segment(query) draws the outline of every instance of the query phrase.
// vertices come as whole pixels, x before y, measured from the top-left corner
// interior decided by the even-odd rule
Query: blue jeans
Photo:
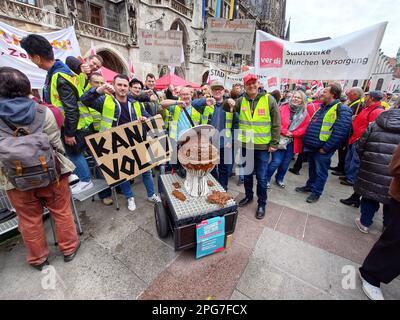
[[[246,152],[254,152],[254,172],[256,176],[257,182],[257,189],[258,205],[265,208],[267,200],[267,179],[268,163],[270,155],[269,151],[263,150],[249,150],[249,151],[242,147],[242,155],[246,157]],[[254,194],[253,189],[253,173],[244,176],[244,181],[245,193],[247,198],[252,199]]]
[[[327,154],[322,154],[318,152],[308,152],[309,168],[309,178],[306,184],[311,189],[312,193],[320,196],[323,192],[328,176],[328,171],[331,163],[331,159],[334,153],[335,152],[325,153]]]
[[[150,197],[154,195],[155,194],[154,189],[154,185],[151,170],[148,171],[142,174],[143,183],[144,183],[147,192],[147,196]],[[131,185],[129,181],[126,181],[117,186],[121,189],[121,190],[125,197],[127,199],[128,199],[135,196],[132,190]],[[112,193],[110,188],[106,189],[101,192],[99,194],[100,199],[103,199],[107,197],[111,197]]]
[[[233,165],[232,162],[232,152],[228,149],[220,148],[220,163],[214,167],[214,168],[211,173],[214,177],[221,185],[225,190],[228,190],[228,182],[229,176],[232,170]],[[226,158],[224,152],[228,152],[227,157]]]
[[[380,203],[374,200],[369,199],[362,196],[360,208],[361,216],[360,221],[364,227],[369,227],[373,224],[373,220],[375,213],[379,210],[380,206]],[[383,207],[383,224],[385,227],[390,223],[391,219],[390,211],[388,205],[384,204]]]
[[[268,184],[277,169],[278,170],[275,178],[277,182],[282,182],[288,170],[291,161],[293,156],[293,142],[288,144],[286,150],[279,150],[273,153],[272,154],[271,160],[268,166],[267,179]]]
[[[359,170],[360,164],[360,160],[357,151],[356,152],[358,142],[356,142],[354,143],[348,147],[348,150],[346,155],[345,166],[345,174],[347,181],[353,183],[354,185]]]
[[[67,154],[68,158],[73,162],[76,168],[75,167],[74,173],[79,177],[80,181],[87,182],[91,180],[90,174],[90,170],[87,162],[85,158],[82,153],[74,154],[70,153],[72,154]]]

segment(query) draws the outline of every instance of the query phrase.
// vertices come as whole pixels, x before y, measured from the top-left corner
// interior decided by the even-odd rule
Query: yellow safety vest
[[[224,112],[226,113],[225,124],[225,136],[228,138],[232,137],[231,136],[231,131],[233,123],[233,113],[229,112]],[[208,124],[214,112],[214,106],[206,106],[203,113],[202,118],[201,124],[204,124],[202,125]]]
[[[78,99],[82,96],[82,91],[79,85],[78,80],[76,76],[72,77],[62,72],[58,72],[52,75],[50,86],[50,99],[52,104],[60,110],[64,118],[65,117],[64,108],[59,96],[57,85],[58,77],[61,76],[69,83],[76,93]],[[78,130],[84,128],[89,127],[93,123],[93,119],[90,113],[89,108],[85,106],[78,100],[79,119],[77,128]]]
[[[87,77],[88,76],[84,73],[82,72],[78,75],[77,76],[78,86],[80,87],[83,93],[87,92],[91,87],[89,82],[86,83]]]
[[[338,107],[340,103],[338,103],[331,107],[325,115],[323,119],[323,122],[320,131],[319,139],[324,142],[328,141],[332,133],[332,128],[336,121],[337,117],[337,107]],[[315,113],[311,120],[311,122],[315,115]]]
[[[390,104],[389,103],[385,101],[381,101],[381,106],[386,110],[390,109]]]
[[[349,106],[350,108],[358,104],[364,103],[365,102],[365,98],[361,98],[357,100],[356,100],[349,104]]]
[[[238,140],[244,143],[250,142],[256,145],[261,144],[268,144],[271,140],[271,119],[269,107],[269,93],[260,98],[254,111],[253,116],[251,114],[251,107],[249,101],[243,96],[239,116],[239,127],[240,131],[238,136]]]
[[[116,103],[113,97],[109,95],[106,95],[102,110],[100,126],[99,132],[103,132],[112,128],[112,126],[113,122],[117,120],[115,117],[115,113]],[[141,107],[140,103],[136,101],[133,105],[137,119],[141,117],[142,117]]]
[[[173,116],[173,120],[170,124],[170,129],[169,134],[171,139],[177,139],[177,133],[178,121],[181,113],[181,109],[177,104],[174,109]],[[192,108],[192,113],[191,118],[195,125],[199,125],[201,120],[201,115],[193,106]]]
[[[93,119],[93,127],[96,132],[99,132],[100,130],[100,123],[102,118],[102,114],[94,109],[88,107],[90,113]],[[87,92],[91,87],[90,83],[89,82],[85,88],[84,88],[83,92]],[[80,73],[79,77],[81,75]]]

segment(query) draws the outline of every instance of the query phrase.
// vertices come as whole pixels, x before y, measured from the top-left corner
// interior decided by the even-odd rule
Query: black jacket
[[[361,163],[358,175],[354,189],[358,193],[364,197],[381,203],[388,204],[390,200],[389,188],[392,178],[389,173],[389,165],[393,155],[400,141],[400,109],[392,109],[382,113],[368,128],[359,140],[358,145],[358,151]]]
[[[82,63],[80,60],[73,56],[70,56],[66,58],[66,64],[74,73],[79,74],[81,73],[81,69],[80,68],[82,64]]]

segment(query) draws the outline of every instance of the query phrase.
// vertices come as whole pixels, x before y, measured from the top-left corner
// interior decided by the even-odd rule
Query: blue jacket
[[[83,94],[81,98],[81,102],[88,107],[93,109],[101,113],[102,111],[105,99],[105,95],[101,95],[97,93],[96,88],[92,88]],[[131,115],[131,121],[137,120],[137,118],[133,105],[136,101],[130,96],[128,96],[128,103],[130,107]],[[113,122],[113,127],[118,126],[118,122],[121,112],[119,103],[116,103],[115,113],[113,118],[118,119]],[[150,118],[151,116],[144,108],[142,103],[141,105],[141,111],[143,117]]]
[[[324,117],[329,109],[339,102],[339,100],[335,100],[331,105],[322,105],[311,120],[303,139],[304,151],[316,151],[322,148],[328,153],[335,151],[345,144],[350,134],[352,123],[352,110],[347,106],[341,103],[338,107],[337,118],[335,123],[332,128],[332,133],[328,141],[324,142],[319,139],[320,132]]]
[[[216,103],[213,114],[209,122],[210,126],[211,125],[219,131],[225,130],[226,115],[226,111],[224,111],[222,107],[222,103]],[[192,106],[198,111],[203,114],[206,107],[206,99],[202,98],[203,99],[197,99],[192,101]],[[232,132],[233,137],[233,130],[238,128],[238,116],[235,112],[233,117]],[[220,146],[222,149],[226,142],[232,143],[232,141],[226,141],[227,138],[221,137],[220,142]]]
[[[44,100],[48,103],[51,103],[50,96],[50,87],[49,89],[51,79],[53,75],[54,74],[58,72],[62,72],[67,74],[72,77],[74,74],[68,66],[58,59],[56,59],[54,64],[50,70],[48,70],[45,82],[43,89]]]

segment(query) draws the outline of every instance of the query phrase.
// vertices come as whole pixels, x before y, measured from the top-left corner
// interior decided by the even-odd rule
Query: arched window
[[[382,78],[380,78],[377,83],[375,90],[381,90],[383,85],[384,79]]]
[[[357,87],[359,81],[358,80],[354,80],[352,87],[353,85],[353,87]]]

